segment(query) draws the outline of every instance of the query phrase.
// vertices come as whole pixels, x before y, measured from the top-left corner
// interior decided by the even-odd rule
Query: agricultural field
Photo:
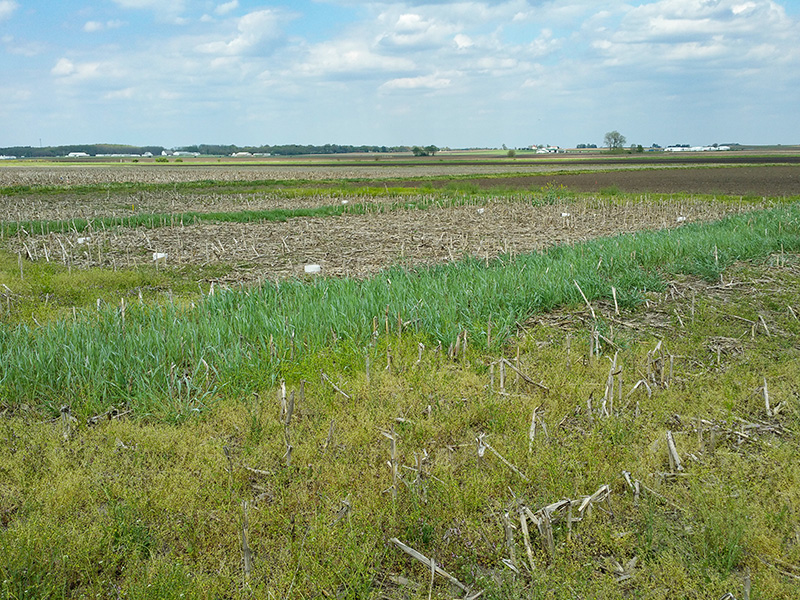
[[[800,379],[800,164],[754,161],[689,164],[676,161],[451,161],[360,163],[104,165],[16,164],[0,169],[0,456],[0,598],[676,598],[792,598],[800,582]]]

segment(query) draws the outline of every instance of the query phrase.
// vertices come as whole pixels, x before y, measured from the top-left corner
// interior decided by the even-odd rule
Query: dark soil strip
[[[469,178],[468,182],[486,190],[494,188],[503,189],[538,190],[547,184],[562,185],[575,192],[599,193],[616,189],[620,192],[674,194],[682,193],[719,195],[780,197],[787,196],[800,196],[800,166],[743,166],[734,168],[708,168],[625,170],[585,173],[508,176],[488,178]],[[437,180],[392,182],[392,186],[424,187],[442,188],[452,183],[451,179],[442,178]]]

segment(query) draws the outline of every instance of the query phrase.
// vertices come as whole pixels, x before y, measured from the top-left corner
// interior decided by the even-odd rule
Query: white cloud
[[[117,5],[125,9],[144,10],[152,10],[160,20],[181,24],[187,21],[181,17],[185,9],[186,0],[113,0]]]
[[[0,21],[10,18],[13,13],[19,6],[17,2],[13,0],[0,0]]]
[[[13,87],[8,87],[0,86],[0,94],[6,101],[6,103],[11,102],[21,102],[29,100],[33,96],[32,92],[28,89]]]
[[[789,18],[781,6],[769,0],[753,0],[746,2],[739,0],[661,0],[653,3],[640,5],[627,11],[615,30],[607,29],[598,33],[591,45],[604,60],[605,66],[651,69],[654,76],[664,72],[688,67],[714,69],[722,75],[754,61],[760,62],[765,69],[792,61],[798,33],[797,23]]]
[[[124,8],[131,9],[145,9],[158,10],[162,8],[164,4],[170,4],[179,10],[183,10],[184,0],[170,0],[166,2],[163,0],[112,0],[118,5]]]
[[[737,0],[661,0],[654,3],[641,5],[630,10],[622,21],[619,34],[633,41],[666,42],[696,41],[715,35],[723,35],[728,38],[739,37],[756,37],[780,35],[792,26],[783,8],[771,0],[760,0],[742,3]]]
[[[60,58],[57,62],[55,66],[51,70],[51,74],[57,76],[62,77],[70,75],[75,72],[76,68],[74,64],[71,60],[64,58]]]
[[[312,46],[307,53],[307,57],[298,68],[305,75],[314,75],[327,76],[335,74],[361,74],[371,72],[394,72],[411,70],[415,66],[413,60],[403,57],[389,56],[375,52],[365,40],[349,37],[345,39],[325,42]]]
[[[516,69],[519,65],[519,61],[513,58],[508,58],[496,56],[478,58],[476,65],[478,70],[494,73]]]
[[[463,34],[456,34],[453,39],[458,49],[466,49],[471,47],[475,44],[470,37],[470,36]]]
[[[403,48],[427,48],[444,45],[455,34],[459,32],[460,28],[454,24],[431,18],[427,18],[415,13],[404,13],[393,19],[389,24],[390,31],[384,33],[379,36],[379,44],[386,46],[393,46]]]
[[[104,76],[111,75],[111,69],[102,63],[98,62],[92,62],[76,63],[67,58],[60,58],[50,72],[62,81],[79,82],[100,78]]]
[[[252,53],[264,48],[282,36],[281,23],[286,19],[285,15],[270,9],[266,9],[247,14],[237,20],[237,31],[234,37],[227,40],[218,40],[204,43],[197,45],[196,49],[200,52],[219,55],[237,56]]]
[[[238,0],[231,0],[231,1],[218,5],[214,10],[215,14],[223,16],[233,11],[239,7],[239,3]]]
[[[1,42],[6,46],[6,50],[9,54],[30,57],[36,56],[41,54],[46,50],[46,45],[42,42],[31,40],[20,40],[10,35],[2,36]]]
[[[124,89],[116,90],[107,93],[102,96],[104,100],[125,100],[133,98],[136,95],[134,87],[129,87]]]
[[[394,90],[409,90],[426,89],[431,90],[442,89],[450,87],[451,83],[450,79],[433,75],[427,75],[415,77],[393,79],[380,86],[380,89],[385,91]]]
[[[93,21],[89,21],[84,24],[83,30],[88,33],[93,33],[111,29],[116,29],[123,26],[124,22],[120,20],[110,20],[105,22]]]

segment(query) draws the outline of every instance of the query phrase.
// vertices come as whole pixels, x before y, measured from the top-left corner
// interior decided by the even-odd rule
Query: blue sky
[[[604,0],[518,0],[381,2],[370,0],[69,0],[0,0],[0,146],[108,142],[174,147],[198,143],[435,145],[457,147],[601,144],[606,131],[619,130],[631,144],[800,143],[800,0]]]

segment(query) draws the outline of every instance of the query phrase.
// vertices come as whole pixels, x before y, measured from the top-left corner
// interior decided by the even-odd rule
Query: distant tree
[[[623,148],[627,140],[623,135],[618,132],[619,131],[614,130],[605,134],[604,139],[604,145],[611,150],[619,150]]]
[[[508,159],[509,158],[514,158],[516,155],[516,151],[513,149],[509,149],[507,152]]]
[[[426,156],[432,156],[439,151],[438,147],[434,145],[430,145],[425,147],[415,146],[412,147],[411,150],[414,155],[419,157]]]

